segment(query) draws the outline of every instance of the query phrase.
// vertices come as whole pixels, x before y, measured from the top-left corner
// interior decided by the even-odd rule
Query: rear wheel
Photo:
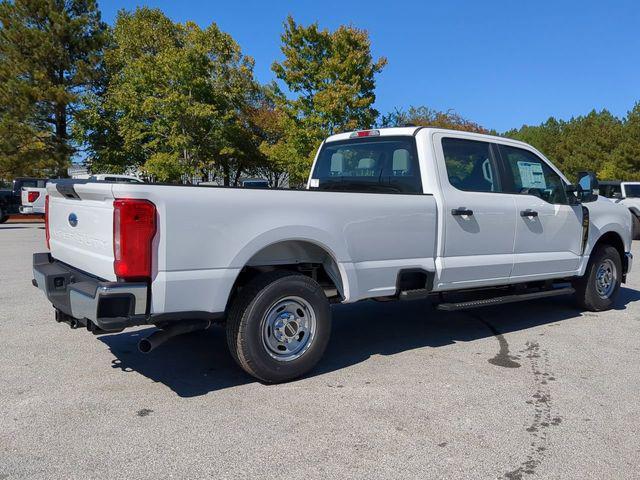
[[[227,339],[230,351],[235,360],[246,372],[264,382],[273,383],[288,381],[301,376],[313,368],[321,358],[329,339],[331,327],[331,317],[329,304],[322,288],[311,278],[291,272],[277,271],[260,275],[243,288],[231,306],[227,323]]]
[[[616,248],[609,245],[604,245],[597,248],[592,254],[584,276],[574,282],[574,286],[576,290],[576,298],[580,306],[588,310],[595,311],[601,311],[610,309],[613,305],[621,283],[622,271],[622,264],[620,256]]]
[[[5,223],[8,219],[9,218],[7,214],[5,212],[2,206],[0,206],[0,224]]]

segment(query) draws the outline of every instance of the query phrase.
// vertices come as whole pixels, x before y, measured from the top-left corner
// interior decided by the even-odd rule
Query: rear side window
[[[497,171],[491,153],[491,143],[457,138],[442,138],[442,145],[448,177],[450,184],[459,190],[481,192],[500,192]]]
[[[512,178],[508,189],[514,193],[537,196],[550,204],[567,204],[566,186],[560,176],[543,160],[532,152],[524,149],[503,145],[499,147],[502,158],[507,168],[507,172]]]
[[[422,188],[414,137],[375,137],[325,143],[320,151],[312,177],[311,188],[322,190],[361,192],[400,193],[422,194]]]

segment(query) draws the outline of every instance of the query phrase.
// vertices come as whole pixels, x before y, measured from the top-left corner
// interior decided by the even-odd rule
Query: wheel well
[[[622,239],[619,234],[610,231],[601,236],[596,243],[592,249],[592,253],[598,248],[603,245],[609,245],[614,247],[618,252],[620,256],[621,260],[623,264],[623,272],[627,272],[627,261],[625,253],[624,243]]]
[[[322,247],[311,242],[298,240],[290,240],[269,245],[256,253],[248,260],[236,279],[227,303],[227,310],[241,289],[257,276],[263,273],[278,270],[289,270],[308,276],[320,284],[330,301],[340,301],[344,296],[343,283],[338,265],[332,255]]]

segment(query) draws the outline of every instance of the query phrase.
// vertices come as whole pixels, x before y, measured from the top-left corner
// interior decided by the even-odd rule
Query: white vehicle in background
[[[87,179],[91,181],[101,181],[119,183],[145,183],[137,177],[129,175],[117,174],[94,174],[88,176]]]
[[[228,346],[233,357],[246,372],[268,383],[294,379],[312,369],[323,355],[331,330],[331,304],[373,300],[431,298],[439,310],[457,310],[560,295],[572,295],[583,308],[596,311],[611,308],[631,266],[631,215],[627,209],[598,196],[595,176],[583,173],[575,186],[537,150],[527,144],[506,138],[433,128],[407,127],[342,133],[330,137],[320,146],[305,191],[117,183],[64,180],[48,183],[47,252],[33,254],[34,283],[55,307],[56,319],[100,334],[117,332],[132,326],[154,325],[160,328],[138,344],[146,353],[176,334],[207,328],[213,321],[226,322]],[[389,318],[389,331],[394,329],[393,318]]]
[[[604,181],[600,183],[600,191],[605,197],[609,198],[616,203],[626,206],[632,214],[633,228],[633,239],[636,240],[640,239],[640,182]]]
[[[45,185],[47,180],[38,180],[38,187],[22,187],[21,192],[21,204],[19,208],[19,213],[24,215],[37,214],[45,214],[45,198],[47,193]]]

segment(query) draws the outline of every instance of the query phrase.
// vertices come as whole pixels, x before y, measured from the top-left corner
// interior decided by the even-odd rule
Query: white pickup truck
[[[45,189],[46,180],[43,182],[41,187],[22,187],[21,192],[21,204],[19,208],[19,212],[24,215],[35,214],[45,214],[45,209],[46,187]]]
[[[56,309],[56,319],[98,333],[116,332],[131,326],[152,324],[160,328],[138,346],[147,352],[177,333],[207,328],[214,321],[226,322],[229,349],[242,368],[265,383],[291,380],[307,372],[320,360],[329,339],[331,327],[330,303],[431,297],[441,310],[463,309],[572,293],[583,308],[597,310],[609,309],[631,266],[631,215],[627,209],[597,195],[596,178],[586,173],[575,187],[539,152],[527,144],[504,138],[431,128],[409,127],[352,132],[331,136],[320,147],[305,191],[204,187],[55,180],[48,184],[46,235],[49,252],[33,255],[33,283],[43,291]]]

